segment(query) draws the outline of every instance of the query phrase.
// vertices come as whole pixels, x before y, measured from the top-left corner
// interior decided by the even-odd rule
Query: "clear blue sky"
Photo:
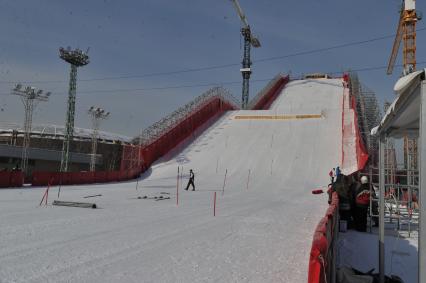
[[[31,81],[31,85],[53,92],[50,102],[40,104],[35,112],[34,123],[50,123],[62,125],[65,119],[69,66],[58,57],[58,48],[69,46],[84,49],[90,47],[90,64],[80,69],[78,75],[80,80],[98,78],[138,75],[228,64],[240,64],[243,50],[240,45],[240,22],[229,0],[137,0],[43,1],[1,0],[0,5],[0,105],[0,121],[23,123],[23,107],[17,97],[9,95],[15,81]],[[306,51],[394,34],[397,26],[399,0],[358,1],[316,0],[293,1],[271,0],[239,0],[254,31],[262,43],[262,48],[252,50],[253,70],[250,94],[253,95],[265,85],[266,81],[254,82],[271,78],[279,72],[297,75],[310,72],[337,72],[345,70],[386,65],[394,38],[324,52],[278,60],[256,63],[256,60]],[[227,68],[198,72],[115,80],[79,81],[77,88],[76,126],[90,128],[90,121],[86,111],[92,105],[100,106],[111,112],[111,117],[100,126],[103,130],[134,136],[142,129],[209,88],[199,87],[153,90],[161,87],[201,84],[237,82],[233,84],[223,84],[237,97],[241,97],[241,82],[240,65]],[[387,76],[384,69],[359,73],[361,81],[377,93],[380,101],[394,99],[392,88],[402,69],[396,68],[393,76]],[[417,61],[426,61],[424,54],[426,31],[419,31],[417,37]],[[423,2],[417,1],[417,10],[426,10]],[[418,28],[424,27],[424,23],[418,22]],[[133,91],[124,89],[146,89]]]

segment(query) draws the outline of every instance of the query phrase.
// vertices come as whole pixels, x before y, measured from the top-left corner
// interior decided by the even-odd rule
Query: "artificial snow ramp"
[[[0,218],[3,232],[0,241],[0,278],[5,281],[46,282],[306,282],[312,235],[316,225],[324,214],[327,206],[327,196],[310,193],[314,189],[327,186],[329,182],[328,171],[341,161],[342,121],[342,81],[338,79],[292,80],[283,90],[269,110],[257,111],[230,111],[180,152],[169,154],[153,164],[136,186],[136,182],[62,187],[61,197],[80,202],[84,196],[102,193],[95,203],[103,209],[87,210],[52,206],[36,208],[43,189],[23,190],[3,190],[4,201],[0,207]],[[184,191],[189,168],[195,171],[195,191]],[[153,196],[163,193],[172,198],[160,202],[138,199],[138,196]],[[216,217],[213,217],[213,193],[217,194]],[[183,180],[177,179],[178,166],[183,167]],[[176,199],[176,184],[180,186],[178,206]],[[55,195],[56,186],[50,190]]]

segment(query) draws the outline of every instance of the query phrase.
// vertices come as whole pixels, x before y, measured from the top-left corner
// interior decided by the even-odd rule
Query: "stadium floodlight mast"
[[[44,93],[44,90],[37,90],[36,88],[29,86],[23,87],[22,84],[17,84],[12,90],[12,94],[20,96],[25,109],[24,131],[24,135],[22,147],[21,162],[21,168],[24,173],[27,173],[28,165],[28,152],[30,141],[30,137],[32,125],[32,121],[33,111],[39,101],[47,101],[51,93],[49,92]]]
[[[108,118],[111,112],[107,112],[103,109],[98,107],[91,106],[88,111],[88,114],[91,116],[92,120],[92,149],[90,167],[90,171],[95,171],[96,158],[97,146],[98,134],[100,125],[100,121]]]
[[[67,172],[69,165],[69,154],[70,142],[73,138],[74,129],[75,109],[76,93],[77,71],[77,67],[86,66],[89,62],[89,56],[87,55],[88,51],[84,52],[78,48],[73,50],[69,47],[65,49],[61,47],[59,50],[60,54],[60,58],[69,63],[71,67],[70,76],[68,98],[68,107],[66,115],[66,120],[64,137],[61,160],[60,172]]]

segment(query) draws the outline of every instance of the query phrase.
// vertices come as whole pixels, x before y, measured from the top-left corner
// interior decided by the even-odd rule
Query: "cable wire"
[[[176,74],[196,72],[227,68],[232,67],[239,66],[241,63],[230,63],[232,64],[227,64],[185,69],[181,70],[172,71],[166,72],[162,72],[150,73],[138,75],[127,75],[119,76],[103,77],[87,79],[79,79],[79,82],[106,81],[111,80],[115,80],[128,79],[150,77],[171,75]],[[396,33],[391,35],[389,35],[358,41],[350,42],[312,50],[299,52],[280,56],[269,57],[252,61],[255,63],[259,63],[271,61],[280,60],[293,57],[301,56],[333,50],[353,46],[365,44],[395,37]],[[68,82],[65,80],[49,80],[44,81],[21,81],[20,83],[30,84],[39,83],[61,83]],[[13,84],[18,83],[17,81],[0,81],[0,84]],[[418,28],[416,32],[418,32],[426,30],[426,27],[422,28]]]

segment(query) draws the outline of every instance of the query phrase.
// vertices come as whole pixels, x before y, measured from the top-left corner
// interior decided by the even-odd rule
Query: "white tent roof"
[[[425,69],[415,72],[399,79],[395,85],[394,89],[398,96],[393,102],[388,109],[380,124],[376,127],[372,129],[371,134],[375,135],[379,133],[385,133],[389,136],[400,137],[406,134],[418,137],[420,108],[420,82],[424,77]]]

